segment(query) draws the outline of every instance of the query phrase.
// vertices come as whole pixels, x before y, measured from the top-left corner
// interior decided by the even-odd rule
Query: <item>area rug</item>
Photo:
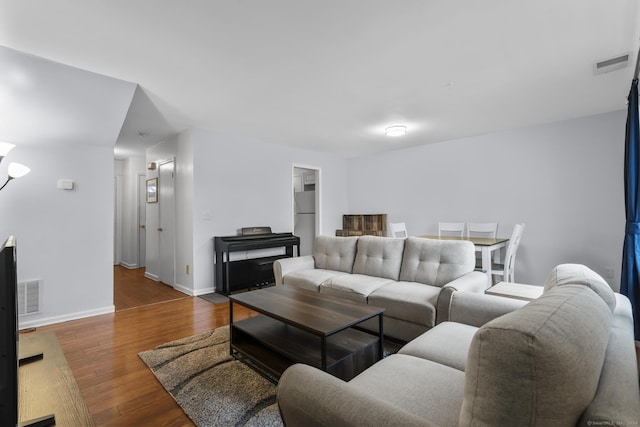
[[[229,355],[229,327],[225,326],[212,331],[164,344],[152,350],[139,353],[139,357],[145,362],[163,386],[172,396],[191,420],[199,427],[254,426],[274,427],[283,425],[276,404],[276,386],[247,366]]]

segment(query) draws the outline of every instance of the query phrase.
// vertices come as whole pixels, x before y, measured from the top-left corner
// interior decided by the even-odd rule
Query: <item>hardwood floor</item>
[[[38,328],[35,333],[42,331],[54,331],[94,421],[97,426],[192,426],[193,424],[159,383],[137,354],[166,342],[203,332],[228,324],[229,320],[228,303],[212,304],[200,298],[187,296],[170,288],[144,278],[141,272],[123,270],[116,273],[115,287],[123,292],[116,291],[116,313],[92,317]],[[251,316],[251,312],[241,307],[234,307],[234,317],[243,318]],[[151,291],[150,285],[162,286]],[[146,305],[133,307],[137,303]]]
[[[189,298],[189,296],[166,285],[149,279],[144,276],[145,268],[132,269],[128,269],[121,266],[114,266],[114,300],[115,310],[119,311],[151,304],[185,298]]]

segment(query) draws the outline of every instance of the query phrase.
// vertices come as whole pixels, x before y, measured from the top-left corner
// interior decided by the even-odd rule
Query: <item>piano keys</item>
[[[294,246],[296,250],[295,254],[299,256],[300,250],[300,238],[290,233],[272,233],[270,227],[251,227],[242,229],[242,235],[230,236],[214,236],[215,260],[215,286],[216,292],[227,295],[236,291],[265,286],[274,282],[273,267],[273,262],[279,258],[294,256]],[[273,248],[284,248],[284,254],[269,256],[261,256],[245,259],[230,261],[232,252],[251,251]]]

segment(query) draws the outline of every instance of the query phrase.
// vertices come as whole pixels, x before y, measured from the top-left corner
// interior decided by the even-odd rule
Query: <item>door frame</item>
[[[158,192],[159,209],[158,210],[158,226],[164,228],[165,221],[162,217],[162,213],[163,209],[167,208],[172,211],[172,217],[171,226],[173,235],[171,245],[172,278],[171,279],[172,283],[168,283],[162,282],[161,265],[162,261],[161,257],[162,251],[162,238],[160,235],[158,239],[159,244],[158,249],[158,279],[163,283],[175,288],[176,284],[176,202],[175,204],[176,196],[176,185],[175,181],[176,177],[175,170],[176,166],[175,157],[157,162],[158,171],[159,187],[164,185],[161,179],[161,167],[171,163],[172,165],[173,202],[170,206],[162,205],[163,201],[160,192]]]
[[[295,225],[295,189],[294,185],[295,169],[302,169],[313,170],[315,174],[315,205],[316,209],[315,220],[315,235],[317,236],[322,234],[321,220],[322,216],[322,203],[321,205],[322,197],[322,172],[321,167],[310,165],[297,163],[293,163],[291,170],[291,205],[290,209],[291,215],[291,229],[293,232]]]
[[[146,196],[145,185],[147,177],[146,172],[138,172],[136,176],[137,178],[137,184],[136,213],[137,235],[137,268],[146,268]],[[145,210],[145,220],[144,224],[140,224],[141,206],[141,200]],[[145,231],[145,239],[141,238],[143,228]],[[143,254],[143,250],[142,246],[144,246],[144,257],[140,256]]]

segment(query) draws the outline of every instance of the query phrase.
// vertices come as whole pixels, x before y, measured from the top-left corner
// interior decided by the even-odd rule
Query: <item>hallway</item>
[[[145,268],[130,269],[117,265],[114,268],[114,303],[116,312],[129,309],[162,302],[190,298],[190,296],[176,290],[171,287],[160,282],[156,282],[144,276]]]

